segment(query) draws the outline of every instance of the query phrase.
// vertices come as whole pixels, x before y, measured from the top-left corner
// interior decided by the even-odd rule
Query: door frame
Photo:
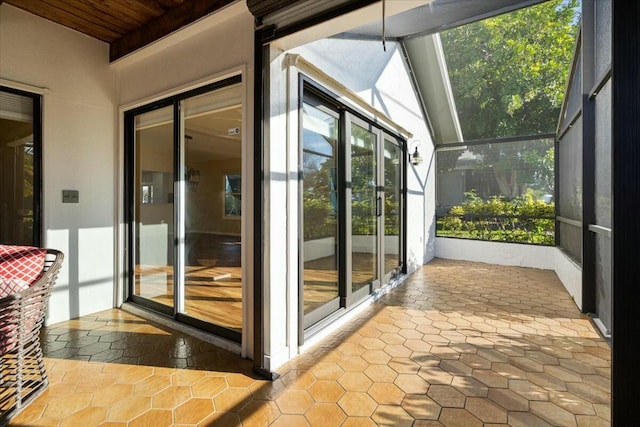
[[[177,321],[238,343],[243,342],[243,333],[201,320],[181,312],[184,307],[184,281],[185,229],[184,224],[186,204],[185,189],[183,181],[184,173],[185,147],[183,131],[181,127],[182,111],[181,107],[182,101],[196,96],[205,94],[237,84],[241,84],[243,94],[242,101],[243,121],[246,121],[246,102],[244,94],[245,83],[243,73],[237,73],[201,86],[167,96],[124,111],[124,168],[123,215],[125,233],[124,244],[125,259],[124,290],[124,300]],[[174,226],[173,260],[174,276],[174,298],[172,307],[167,306],[134,294],[135,280],[134,276],[135,268],[136,229],[135,214],[135,139],[134,116],[172,105],[173,138]],[[246,330],[246,309],[247,299],[246,284],[243,284],[242,298],[243,302],[242,330]],[[244,277],[246,260],[243,255],[242,268]],[[246,173],[243,166],[243,178]]]
[[[302,107],[304,100],[310,98],[321,102],[330,110],[336,112],[340,121],[339,126],[337,164],[339,212],[338,217],[338,273],[339,305],[328,303],[305,315],[304,310],[304,246],[304,230],[302,196],[299,197],[298,215],[300,236],[298,250],[299,255],[298,304],[299,345],[337,318],[355,307],[377,291],[383,288],[398,275],[405,272],[406,260],[406,177],[407,141],[402,135],[374,118],[369,117],[341,101],[341,97],[301,72],[298,79],[298,158],[302,160]],[[351,271],[352,267],[351,246],[351,194],[350,127],[352,122],[362,127],[375,129],[376,139],[376,198],[382,200],[382,208],[377,208],[380,214],[377,218],[378,235],[376,245],[378,253],[377,260],[377,279],[354,293],[352,289]],[[384,142],[388,139],[400,148],[400,169],[398,178],[400,187],[400,229],[398,235],[400,242],[399,265],[394,274],[385,275],[384,268]],[[302,195],[303,178],[299,178],[299,194]]]
[[[33,229],[31,246],[39,247],[43,245],[42,232],[42,223],[43,175],[42,171],[43,167],[43,158],[42,154],[43,148],[43,128],[42,124],[43,120],[42,116],[43,106],[43,94],[42,90],[35,92],[28,91],[8,86],[4,84],[0,84],[0,92],[4,92],[32,99],[32,117],[33,147],[34,151],[33,156]],[[34,87],[33,89],[39,89]]]

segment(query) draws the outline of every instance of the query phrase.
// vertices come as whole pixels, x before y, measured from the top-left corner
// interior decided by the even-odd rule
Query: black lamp
[[[421,143],[418,141],[413,142],[416,144],[414,152],[411,154],[409,154],[409,161],[412,165],[416,166],[421,164],[423,162],[423,158],[422,157],[418,151],[418,147]]]

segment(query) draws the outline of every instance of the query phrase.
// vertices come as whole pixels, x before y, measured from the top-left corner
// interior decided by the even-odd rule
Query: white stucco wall
[[[43,97],[43,246],[62,250],[65,254],[65,261],[51,298],[47,320],[49,324],[112,307],[114,276],[114,176],[115,166],[114,125],[115,121],[114,98],[114,74],[108,64],[108,45],[104,43],[20,10],[5,3],[0,6],[0,79],[10,87],[13,82],[47,89]],[[79,190],[79,204],[62,204],[62,189]],[[22,89],[29,90],[29,86],[18,86]]]
[[[253,98],[252,82],[253,62],[253,17],[247,10],[245,2],[237,2],[143,49],[115,62],[112,66],[117,70],[118,86],[117,102],[120,107],[128,108],[133,105],[139,105],[196,87],[238,70],[243,66],[249,74],[245,79],[246,94],[250,94],[249,99]]]

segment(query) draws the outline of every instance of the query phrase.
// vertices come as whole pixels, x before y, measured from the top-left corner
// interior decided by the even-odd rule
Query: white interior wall
[[[52,294],[47,319],[48,324],[113,307],[114,261],[114,173],[115,168],[114,125],[114,74],[109,65],[107,44],[5,4],[0,5],[0,78],[3,84],[12,85],[13,82],[47,89],[43,98],[43,245],[64,251],[65,261]],[[62,189],[79,190],[79,204],[62,204]],[[18,86],[28,91],[28,86]]]
[[[241,228],[244,239],[242,244],[243,274],[243,332],[242,355],[252,355],[253,319],[253,264],[252,260],[253,212],[253,71],[254,20],[243,1],[239,1],[153,44],[118,61],[113,65],[117,74],[117,102],[120,111],[118,117],[120,130],[119,141],[119,153],[124,152],[122,137],[124,130],[122,122],[126,110],[190,90],[233,75],[242,74],[243,85],[242,102],[243,121],[241,130],[242,140],[242,169],[243,215]],[[123,158],[120,158],[119,177],[123,172]],[[122,206],[118,214],[123,217]],[[121,294],[123,282],[118,289]],[[120,229],[120,237],[124,230]]]

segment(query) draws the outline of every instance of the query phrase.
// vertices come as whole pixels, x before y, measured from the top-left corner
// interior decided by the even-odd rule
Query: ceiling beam
[[[114,61],[159,39],[199,19],[236,1],[237,0],[210,0],[206,1],[198,0],[188,0],[183,3],[170,10],[135,30],[110,43],[110,61]]]

